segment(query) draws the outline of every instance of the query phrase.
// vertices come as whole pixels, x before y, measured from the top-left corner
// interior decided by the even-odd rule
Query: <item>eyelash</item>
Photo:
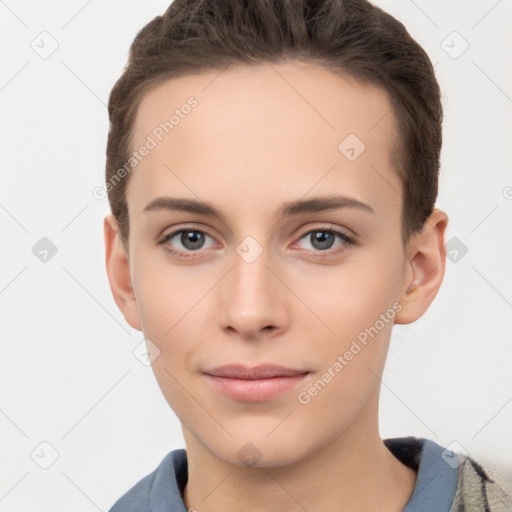
[[[333,229],[329,227],[320,227],[305,232],[299,237],[298,241],[302,240],[305,236],[315,232],[319,232],[331,234],[339,237],[344,242],[338,249],[321,251],[317,250],[310,251],[311,255],[316,258],[324,258],[337,255],[345,252],[355,245],[355,240],[344,233]],[[182,228],[165,235],[158,243],[158,245],[164,245],[169,240],[178,234],[185,232],[194,232],[203,234],[212,237],[206,232],[200,229],[192,228]],[[177,250],[168,245],[163,248],[174,256],[181,258],[194,258],[193,253],[202,252],[201,250],[193,251],[183,251]]]

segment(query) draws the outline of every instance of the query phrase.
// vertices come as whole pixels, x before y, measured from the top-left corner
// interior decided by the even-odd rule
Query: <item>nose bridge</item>
[[[230,326],[244,335],[248,336],[256,334],[259,330],[269,326],[281,327],[284,320],[283,313],[285,309],[283,304],[279,302],[282,297],[282,290],[278,289],[281,284],[274,274],[268,267],[272,268],[273,264],[272,252],[268,244],[260,244],[255,237],[249,236],[240,242],[233,253],[232,268],[226,279],[218,306],[221,320],[224,327]]]
[[[232,278],[234,282],[234,288],[233,292],[237,294],[238,299],[242,301],[251,300],[258,296],[262,298],[271,290],[272,286],[271,279],[272,273],[268,268],[272,259],[269,244],[262,244],[252,236],[247,236],[236,246],[233,264],[234,266]]]

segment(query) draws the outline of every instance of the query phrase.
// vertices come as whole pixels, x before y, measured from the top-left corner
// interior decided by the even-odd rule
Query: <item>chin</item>
[[[219,438],[204,443],[215,456],[228,464],[240,467],[249,467],[268,468],[289,466],[306,457],[315,450],[315,442],[310,444],[302,437],[296,436],[289,432],[281,432],[279,436],[275,431],[267,437],[268,432],[253,432],[247,430],[242,433],[233,432],[233,439],[226,439],[224,443],[219,444]]]

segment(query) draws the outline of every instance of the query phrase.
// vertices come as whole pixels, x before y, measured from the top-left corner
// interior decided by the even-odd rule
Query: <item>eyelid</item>
[[[358,237],[358,236],[350,230],[328,223],[321,223],[318,225],[312,227],[310,226],[297,237],[300,239],[305,235],[311,232],[316,231],[323,231],[336,233],[341,235],[353,243],[355,243]]]
[[[216,238],[207,230],[209,229],[201,225],[187,224],[184,226],[175,228],[166,233],[167,228],[162,230],[160,234],[157,236],[157,240],[160,241],[164,239],[167,239],[181,232],[186,231],[195,231],[203,233],[213,238]]]

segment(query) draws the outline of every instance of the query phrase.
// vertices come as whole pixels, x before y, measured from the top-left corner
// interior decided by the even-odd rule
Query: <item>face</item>
[[[386,93],[304,63],[290,62],[282,64],[232,68],[168,80],[148,91],[140,105],[135,125],[133,149],[153,145],[131,174],[127,192],[130,227],[129,271],[134,297],[132,313],[125,312],[128,321],[158,348],[159,355],[152,364],[163,394],[182,423],[186,439],[195,440],[218,458],[242,466],[244,451],[254,450],[263,465],[289,464],[303,458],[341,436],[364,436],[377,425],[377,395],[394,317],[399,310],[407,272],[401,237],[401,184],[392,161],[396,125]],[[262,365],[277,365],[296,371],[291,375],[248,381],[220,371],[225,377],[212,376],[219,367],[236,364],[249,369]],[[171,131],[165,123],[178,108]]]

